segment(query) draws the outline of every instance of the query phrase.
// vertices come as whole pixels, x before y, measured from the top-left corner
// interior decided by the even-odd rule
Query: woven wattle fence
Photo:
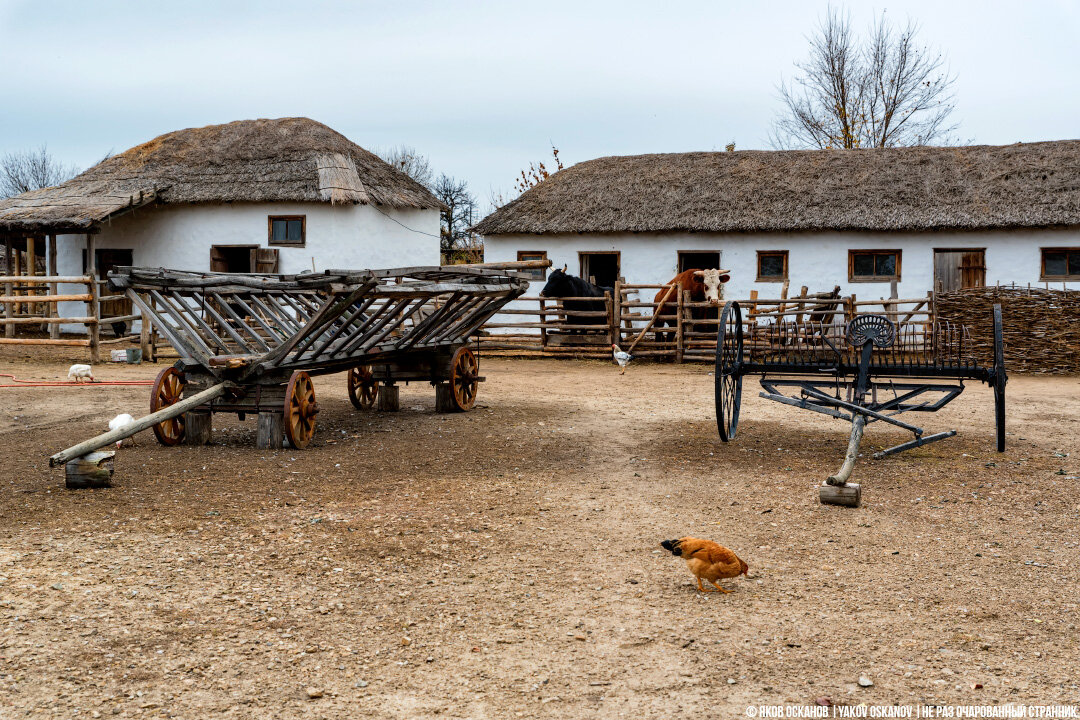
[[[993,365],[993,304],[1000,303],[1002,307],[1006,368],[1010,372],[1065,374],[1080,373],[1080,291],[1007,286],[989,286],[938,294],[935,299],[937,318],[966,325],[970,333],[970,353],[986,366]]]

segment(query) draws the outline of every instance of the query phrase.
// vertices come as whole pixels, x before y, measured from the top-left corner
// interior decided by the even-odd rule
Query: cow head
[[[572,286],[566,271],[565,265],[563,269],[555,269],[549,274],[548,279],[544,287],[540,293],[540,297],[561,297],[572,296]]]
[[[708,269],[694,272],[694,277],[704,283],[706,300],[712,304],[716,305],[720,305],[720,285],[729,281],[730,277],[730,270]]]

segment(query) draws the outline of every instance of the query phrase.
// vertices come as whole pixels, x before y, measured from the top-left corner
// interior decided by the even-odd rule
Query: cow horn
[[[700,278],[704,276],[704,271],[700,270],[695,270],[693,273],[693,277],[696,278]]]
[[[563,272],[566,273],[568,270],[568,265],[566,264],[564,264]]]

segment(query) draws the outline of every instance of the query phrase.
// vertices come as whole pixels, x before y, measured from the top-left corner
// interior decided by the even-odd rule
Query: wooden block
[[[834,485],[822,484],[819,488],[819,499],[822,504],[830,504],[851,507],[859,507],[861,502],[861,486],[856,483],[849,483],[842,485]]]
[[[185,435],[184,442],[188,445],[204,445],[210,442],[212,431],[212,414],[207,412],[192,412],[185,413]]]
[[[442,413],[456,412],[457,408],[453,401],[449,383],[439,383],[435,385],[436,395],[436,411]]]
[[[112,486],[112,478],[114,470],[114,451],[96,451],[69,461],[65,466],[65,481],[67,489],[107,488]]]
[[[276,412],[258,412],[256,446],[260,449],[279,449],[283,448],[284,432],[284,417],[282,413]]]
[[[379,411],[392,412],[400,411],[399,385],[383,384],[379,387],[377,404]]]

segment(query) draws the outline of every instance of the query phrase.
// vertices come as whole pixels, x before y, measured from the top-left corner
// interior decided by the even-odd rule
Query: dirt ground
[[[725,445],[716,436],[708,367],[632,364],[625,376],[602,362],[484,360],[479,406],[468,414],[435,414],[433,389],[422,383],[403,388],[400,414],[359,413],[347,402],[344,374],[316,378],[321,423],[313,446],[303,451],[254,449],[255,423],[218,416],[211,446],[163,448],[146,432],[118,454],[114,489],[67,491],[47,455],[99,432],[118,411],[145,414],[148,387],[0,389],[0,717],[533,718],[736,716],[752,703],[914,704],[1077,703],[1080,653],[1077,648],[1080,380],[1015,376],[1009,384],[1009,449],[993,452],[992,393],[977,384],[941,413],[916,417],[929,430],[958,429],[956,438],[877,462],[864,456],[854,473],[865,489],[860,510],[821,506],[814,488],[837,468],[847,442],[844,423],[766,402],[748,379],[737,440]],[[698,593],[684,564],[658,548],[660,539],[698,535],[729,545],[750,565],[750,576],[723,582],[733,594]],[[0,370],[23,378],[58,379],[67,371],[64,354],[0,355]],[[98,379],[151,379],[162,366],[99,366]],[[876,424],[867,431],[864,452],[901,442],[905,435]]]

